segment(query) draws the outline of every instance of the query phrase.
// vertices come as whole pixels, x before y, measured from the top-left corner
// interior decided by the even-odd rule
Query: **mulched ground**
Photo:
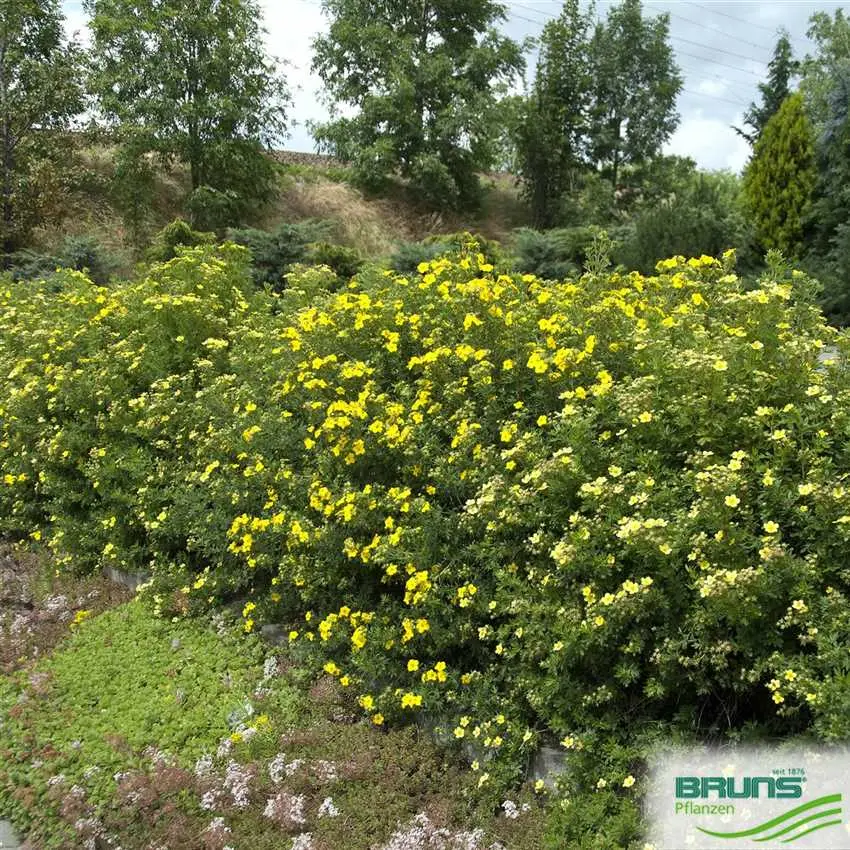
[[[87,611],[94,615],[130,599],[133,594],[125,588],[99,576],[84,579],[56,576],[50,567],[48,559],[28,552],[16,551],[13,546],[0,543],[0,673],[9,673],[29,665],[56,646],[67,634],[79,611]]]

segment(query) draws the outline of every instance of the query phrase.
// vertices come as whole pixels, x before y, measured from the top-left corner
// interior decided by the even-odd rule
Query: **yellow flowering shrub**
[[[608,271],[557,283],[502,272],[474,250],[428,262],[407,276],[369,268],[338,293],[321,288],[322,274],[301,269],[283,294],[253,292],[244,251],[229,245],[190,249],[131,283],[104,289],[68,271],[58,292],[38,283],[0,285],[0,522],[4,531],[24,536],[39,528],[61,562],[78,571],[108,566],[153,570],[150,593],[162,611],[192,611],[241,597],[247,632],[267,621],[286,622],[290,640],[351,689],[372,722],[438,712],[465,743],[512,763],[547,734],[580,745],[588,730],[662,721],[736,728],[754,720],[790,730],[814,725],[825,736],[846,732],[848,694],[842,671],[850,630],[846,553],[850,537],[850,372],[839,362],[818,364],[825,346],[850,347],[807,302],[803,276],[772,272],[750,290],[734,275],[734,256],[665,259],[652,277]]]

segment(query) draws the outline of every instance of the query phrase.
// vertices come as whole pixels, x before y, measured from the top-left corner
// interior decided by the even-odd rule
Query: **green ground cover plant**
[[[175,754],[185,768],[237,728],[234,722],[262,677],[262,645],[223,629],[217,632],[201,622],[186,620],[175,623],[153,617],[140,602],[133,602],[90,620],[85,609],[74,617],[72,638],[49,658],[4,683],[0,699],[4,721],[4,756],[0,773],[0,808],[34,831],[34,839],[50,837],[39,829],[41,822],[55,830],[59,803],[50,793],[52,776],[63,775],[66,789],[78,784],[85,787],[87,800],[97,808],[107,804],[115,790],[115,774],[141,764],[149,747]],[[295,716],[286,703],[297,704],[294,692],[281,691],[274,694],[274,711],[284,723]],[[28,696],[23,702],[17,698],[20,691]],[[35,759],[42,762],[41,768],[32,766]]]
[[[484,849],[497,846],[514,848],[543,847],[546,812],[530,789],[501,806],[497,815],[474,792],[474,784],[459,764],[414,726],[388,732],[356,718],[354,700],[328,675],[319,679],[293,663],[287,652],[263,647],[233,613],[189,620],[157,618],[142,600],[125,603],[101,615],[79,604],[101,607],[115,589],[103,579],[72,583],[29,568],[28,615],[32,633],[42,638],[64,629],[64,640],[49,658],[21,660],[18,674],[0,677],[0,724],[4,736],[0,754],[0,812],[13,817],[33,847],[78,849],[82,846],[175,847],[187,850],[233,847],[311,849],[393,847],[403,840],[442,840],[444,846]],[[19,626],[2,623],[0,643],[20,632]],[[32,558],[20,552],[3,563],[31,566]]]

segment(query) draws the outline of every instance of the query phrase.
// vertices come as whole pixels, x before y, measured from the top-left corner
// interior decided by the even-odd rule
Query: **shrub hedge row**
[[[352,689],[374,724],[427,711],[445,719],[452,738],[472,749],[483,778],[512,775],[542,738],[552,735],[580,757],[597,741],[650,727],[702,735],[814,731],[826,739],[848,733],[850,694],[845,670],[850,630],[848,547],[850,535],[850,374],[841,359],[818,365],[826,344],[847,355],[848,341],[825,325],[802,274],[772,270],[749,292],[733,272],[734,257],[665,260],[653,276],[598,272],[556,283],[503,272],[472,247],[403,275],[367,267],[343,290],[328,269],[298,269],[285,293],[256,292],[246,249],[227,244],[186,248],[130,283],[104,288],[69,270],[56,285],[4,283],[0,294],[0,529],[41,537],[67,567],[85,572],[107,566],[154,571],[149,593],[162,614],[188,613],[238,598],[247,632],[270,620],[291,624],[291,641]]]

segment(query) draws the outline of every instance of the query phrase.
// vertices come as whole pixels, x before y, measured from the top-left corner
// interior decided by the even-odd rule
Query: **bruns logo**
[[[755,746],[661,746],[650,756],[645,806],[651,844],[659,850],[763,850],[817,848],[821,850],[850,850],[850,821],[844,815],[843,798],[850,798],[850,741],[829,746],[779,744]]]
[[[701,777],[691,776],[676,776],[675,781],[675,795],[677,799],[711,799],[713,795],[718,799],[795,799],[802,797],[804,777],[800,776],[771,777],[767,776],[748,776],[741,778],[714,776]]]
[[[675,815],[684,817],[721,816],[737,818],[734,800],[799,800],[803,795],[804,776],[747,776],[740,778],[717,776],[675,776]],[[786,844],[827,827],[841,826],[842,794],[827,794],[812,800],[799,803],[764,821],[744,828],[719,830],[696,824],[696,830],[712,839],[761,842],[779,840]],[[692,802],[696,800],[712,802]]]

